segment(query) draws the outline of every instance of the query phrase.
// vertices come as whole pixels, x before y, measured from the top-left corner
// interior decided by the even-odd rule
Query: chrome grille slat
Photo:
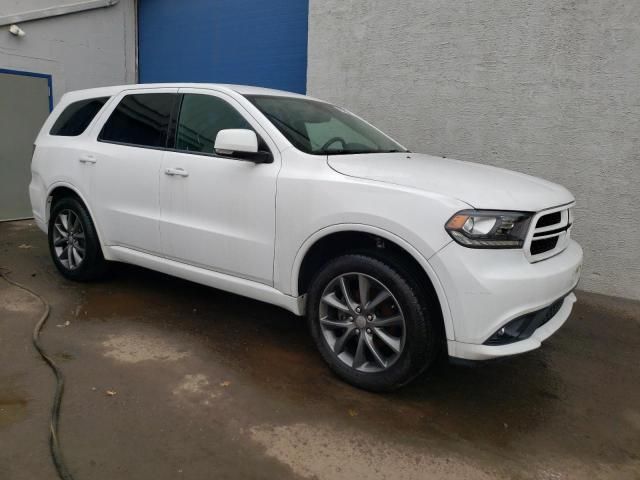
[[[562,226],[566,226],[566,222],[564,225],[562,221],[559,223],[543,227],[538,228],[534,228],[536,233],[540,233],[549,232],[555,230],[562,227]]]
[[[537,262],[553,256],[564,250],[569,243],[572,218],[569,211],[574,205],[574,203],[542,211],[537,213],[532,220],[531,227],[526,239],[524,247],[525,252],[530,262]]]

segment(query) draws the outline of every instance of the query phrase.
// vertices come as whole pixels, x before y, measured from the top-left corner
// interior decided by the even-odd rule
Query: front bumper
[[[445,291],[452,320],[453,332],[448,332],[448,350],[450,356],[471,360],[481,360],[522,353],[538,348],[542,342],[560,328],[568,318],[576,298],[573,293],[566,294],[574,289],[578,282],[583,258],[582,248],[572,239],[566,249],[554,257],[535,263],[529,263],[522,250],[481,250],[464,248],[453,241],[429,260]],[[514,319],[551,305],[563,295],[567,295],[557,313],[537,329],[526,339],[502,345],[486,345],[485,343],[494,333]]]

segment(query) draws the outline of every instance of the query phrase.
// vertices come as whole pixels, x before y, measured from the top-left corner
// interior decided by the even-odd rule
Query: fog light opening
[[[529,338],[534,332],[538,328],[546,323],[557,314],[563,304],[567,294],[557,300],[550,305],[537,311],[520,316],[501,327],[490,337],[483,343],[486,345],[504,345]]]

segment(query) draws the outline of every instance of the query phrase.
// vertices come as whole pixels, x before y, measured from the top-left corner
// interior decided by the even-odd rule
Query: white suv
[[[574,198],[565,188],[543,180],[494,167],[413,153],[346,109],[302,95],[254,87],[207,84],[152,84],[111,87],[66,93],[37,136],[32,164],[31,199],[35,221],[47,234],[55,267],[68,279],[87,280],[102,274],[108,261],[128,262],[273,304],[307,317],[312,336],[323,358],[339,376],[358,387],[379,391],[400,387],[424,370],[444,348],[450,357],[477,361],[534,350],[564,323],[571,312],[582,261],[582,248],[570,238]]]

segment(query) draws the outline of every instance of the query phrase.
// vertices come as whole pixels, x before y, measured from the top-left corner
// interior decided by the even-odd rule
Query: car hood
[[[378,154],[331,155],[327,157],[328,165],[338,172],[349,176],[395,184],[431,192],[458,199],[478,209],[537,211],[575,201],[572,195],[565,187],[532,176],[492,166],[416,153],[389,153]]]

